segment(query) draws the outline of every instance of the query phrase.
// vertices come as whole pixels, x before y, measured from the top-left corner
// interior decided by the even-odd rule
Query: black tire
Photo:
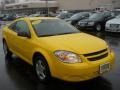
[[[3,48],[5,56],[10,57],[12,56],[12,52],[10,51],[6,42],[7,41],[3,41]]]
[[[96,24],[95,27],[96,31],[101,32],[99,31],[103,31],[101,30],[103,29],[101,24]]]
[[[76,26],[78,22],[76,21],[72,21],[72,23],[71,24],[75,27]]]
[[[42,82],[46,83],[51,80],[51,76],[50,72],[49,67],[44,57],[38,56],[37,55],[34,59],[34,63],[33,64],[35,72],[40,82]],[[41,64],[41,65],[40,66],[40,64]]]

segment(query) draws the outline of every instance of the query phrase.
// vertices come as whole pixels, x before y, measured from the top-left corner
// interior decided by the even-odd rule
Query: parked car
[[[110,32],[120,32],[120,15],[117,16],[117,17],[111,20],[107,21],[106,26],[106,27],[105,31]]]
[[[16,19],[22,18],[27,16],[28,15],[21,14],[17,14],[15,15]]]
[[[61,13],[56,16],[58,18],[62,19],[66,19],[70,18],[73,14],[74,13],[64,12],[66,13]]]
[[[35,13],[37,14],[32,14],[28,16],[31,17],[49,17],[47,16],[54,17],[50,15],[52,14],[47,15],[49,14],[43,14]]]
[[[0,21],[2,21],[2,19],[6,16],[3,14],[1,15],[0,16]]]
[[[29,17],[39,17],[41,15],[39,14],[33,14],[29,15]]]
[[[120,15],[120,9],[116,9],[112,11],[116,17],[117,16]]]
[[[51,76],[63,80],[76,82],[77,81],[83,81],[95,78],[111,70],[113,66],[114,62],[114,54],[113,52],[107,44],[103,40],[91,35],[83,33],[78,30],[74,27],[62,20],[56,18],[38,17],[30,17],[28,18],[22,18],[15,21],[11,24],[3,28],[3,46],[4,52],[7,57],[12,57],[10,56],[14,53],[15,54],[24,60],[24,61],[33,66],[39,79],[40,80],[44,82],[48,80]]]
[[[16,16],[14,15],[5,15],[3,19],[1,20],[4,21],[11,21],[16,19]]]
[[[78,22],[78,27],[77,25],[78,28],[89,29],[94,29],[98,31],[101,31],[105,29],[105,25],[107,21],[114,18],[114,14],[113,16],[112,12],[100,12],[96,13],[92,15],[87,19],[82,20]]]
[[[67,22],[74,26],[76,26],[79,21],[83,19],[87,18],[92,14],[89,12],[79,12],[81,13],[77,13],[72,16],[69,18],[65,20]]]

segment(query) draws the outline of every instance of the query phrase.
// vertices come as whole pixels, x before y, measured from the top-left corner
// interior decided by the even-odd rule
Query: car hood
[[[83,33],[76,33],[78,34],[73,34],[61,35],[55,36],[45,37],[39,38],[40,43],[41,45],[41,40],[43,44],[44,42],[45,47],[43,48],[46,48],[46,44],[48,48],[46,49],[48,49],[54,52],[54,51],[59,50],[66,50],[74,52],[78,54],[84,54],[94,52],[105,49],[106,47],[107,49],[107,46],[105,42],[103,40],[93,36]]]
[[[120,18],[116,18],[114,19],[110,20],[106,23],[111,24],[120,24]]]
[[[89,19],[84,19],[79,22],[95,22],[100,21],[102,20],[96,19],[91,19],[87,18]]]
[[[74,21],[79,19],[75,19],[69,18],[64,20],[67,22],[70,21]],[[82,19],[82,18],[81,17],[81,19]]]
[[[82,20],[80,21],[82,22],[84,22],[93,21],[88,19],[84,19]]]

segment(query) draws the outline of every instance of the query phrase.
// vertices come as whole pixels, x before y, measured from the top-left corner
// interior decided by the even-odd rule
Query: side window
[[[16,22],[15,28],[16,30],[16,32],[22,31],[23,32],[28,32],[29,34],[29,28],[26,22],[21,20],[21,21]]]
[[[20,21],[18,21],[14,23],[10,26],[9,25],[9,29],[10,29],[16,32],[22,31],[23,32],[28,32],[29,34],[29,28],[26,22],[22,20]]]
[[[89,17],[89,14],[85,14],[85,17]]]
[[[16,22],[14,23],[13,24],[9,26],[9,29],[13,30],[14,32],[16,28]]]

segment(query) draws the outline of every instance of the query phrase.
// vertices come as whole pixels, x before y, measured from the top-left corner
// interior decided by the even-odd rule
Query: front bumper
[[[105,31],[110,32],[120,32],[120,28],[118,29],[116,29],[106,28]]]
[[[94,26],[82,26],[78,25],[77,27],[80,29],[94,29]]]
[[[50,72],[52,72],[52,76],[59,79],[66,81],[75,82],[83,81],[87,80],[92,79],[101,75],[100,72],[100,65],[107,63],[110,63],[111,68],[109,69],[111,70],[113,66],[115,58],[114,55],[114,53],[112,52],[108,55],[109,56],[101,60],[90,62],[92,61],[87,61],[83,63],[75,64],[65,64],[67,63],[58,62],[54,63],[54,67],[53,71]]]

